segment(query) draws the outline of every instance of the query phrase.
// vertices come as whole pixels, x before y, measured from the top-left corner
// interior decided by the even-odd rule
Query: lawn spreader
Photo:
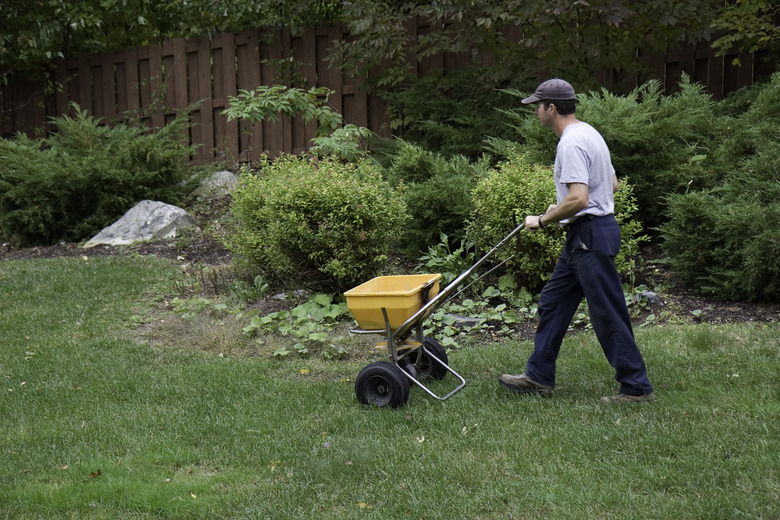
[[[444,288],[440,290],[441,274],[430,274],[379,276],[345,292],[348,309],[360,328],[351,330],[355,334],[377,334],[385,337],[385,341],[378,343],[375,350],[387,352],[389,362],[383,361],[372,362],[360,371],[355,382],[355,391],[359,402],[366,405],[402,407],[408,400],[412,383],[431,396],[442,401],[451,397],[466,385],[465,379],[450,366],[446,350],[436,339],[424,337],[423,322],[432,313],[458,294],[457,289],[464,282],[496,252],[502,248],[524,228],[524,224],[520,224],[486,254]],[[428,378],[443,380],[449,372],[458,380],[457,386],[444,395],[439,395],[421,382]],[[480,276],[477,281],[506,261],[499,264]]]

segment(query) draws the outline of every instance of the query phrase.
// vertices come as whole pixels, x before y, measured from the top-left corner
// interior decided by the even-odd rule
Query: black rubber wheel
[[[358,375],[355,382],[355,390],[358,400],[362,404],[378,406],[389,406],[395,408],[403,406],[408,401],[410,390],[410,382],[398,366],[384,362],[374,362],[365,367]]]
[[[429,352],[422,351],[422,361],[418,369],[418,374],[422,377],[430,376],[436,379],[442,379],[447,375],[448,371],[445,367],[431,358],[428,352],[447,365],[449,364],[446,351],[439,342],[431,338],[426,338],[423,342],[423,347]]]

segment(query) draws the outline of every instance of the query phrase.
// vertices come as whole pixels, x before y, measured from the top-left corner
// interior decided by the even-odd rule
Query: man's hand
[[[525,229],[531,231],[535,231],[540,229],[539,223],[540,215],[530,215],[525,218]],[[546,215],[554,210],[558,206],[554,204],[549,205],[547,209],[543,215]],[[544,223],[545,227],[554,221],[551,221],[549,216],[546,216]]]
[[[539,223],[539,219],[540,219],[539,215],[528,215],[525,219],[525,229],[529,231],[534,232],[540,229]]]

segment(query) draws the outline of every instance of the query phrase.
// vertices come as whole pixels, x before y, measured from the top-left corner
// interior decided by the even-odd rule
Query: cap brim
[[[521,103],[526,104],[528,104],[540,101],[542,99],[534,95],[528,97],[521,100]]]

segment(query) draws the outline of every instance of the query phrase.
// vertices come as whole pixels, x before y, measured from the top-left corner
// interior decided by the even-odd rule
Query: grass
[[[659,397],[654,403],[605,404],[598,399],[616,390],[611,371],[591,333],[567,337],[559,364],[559,385],[553,397],[514,396],[496,383],[502,371],[520,371],[532,345],[528,342],[483,343],[451,352],[449,361],[469,382],[464,390],[442,403],[414,388],[407,406],[399,410],[358,406],[353,390],[354,378],[367,361],[222,356],[186,348],[161,348],[138,340],[133,330],[150,315],[158,295],[174,293],[184,274],[167,262],[153,258],[108,258],[0,262],[0,518],[27,519],[74,518],[222,518],[229,519],[364,518],[400,519],[419,518],[573,518],[779,518],[780,509],[780,324],[670,325],[636,331]],[[443,391],[452,378],[432,384]]]

